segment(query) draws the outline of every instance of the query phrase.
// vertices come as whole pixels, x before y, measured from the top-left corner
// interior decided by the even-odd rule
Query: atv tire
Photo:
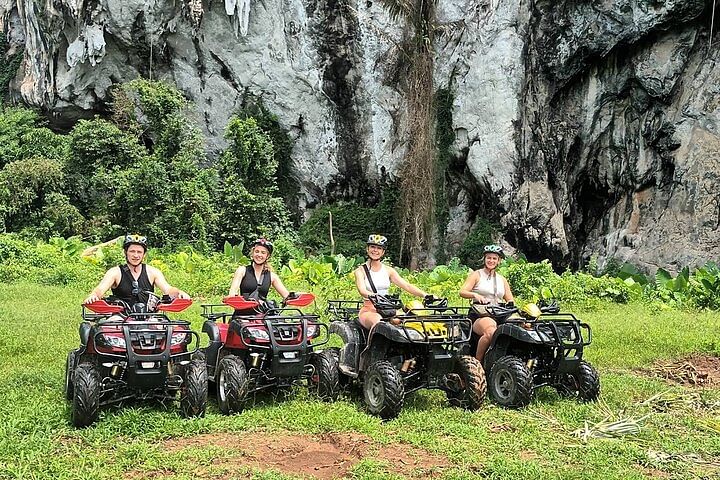
[[[452,374],[458,377],[459,383],[458,388],[448,388],[446,392],[449,402],[452,406],[472,410],[476,410],[480,408],[485,399],[487,388],[485,373],[479,361],[471,356],[463,355],[456,358],[455,365]]]
[[[73,394],[74,390],[73,385],[73,371],[75,362],[76,352],[72,351],[68,353],[66,364],[64,389],[66,400],[72,403],[73,399]]]
[[[314,368],[314,372],[310,380],[310,386],[312,391],[323,401],[336,401],[339,393],[339,371],[336,358],[330,350],[311,353],[310,361]]]
[[[344,374],[339,370],[340,354],[340,349],[337,347],[332,347],[328,349],[334,357],[336,364],[338,368],[338,387],[340,391],[346,390],[352,383],[352,378]]]
[[[600,385],[598,373],[591,364],[583,360],[579,365],[577,371],[572,374],[566,374],[560,377],[559,381],[554,385],[559,394],[563,397],[568,398],[574,398],[584,402],[596,401],[600,393]]]
[[[82,428],[86,427],[94,423],[97,419],[99,415],[101,388],[100,375],[95,366],[90,363],[81,363],[74,371],[72,377],[72,422],[75,427]]]
[[[223,414],[240,413],[243,409],[244,403],[246,399],[248,383],[248,379],[245,365],[241,359],[233,355],[227,355],[220,362],[217,375],[217,398],[219,409]]]
[[[400,372],[390,363],[386,361],[378,361],[370,366],[364,374],[363,391],[365,403],[369,413],[376,415],[385,420],[394,418],[398,416],[402,408],[404,401],[404,383]]]
[[[184,369],[183,382],[180,391],[180,410],[181,416],[185,418],[196,417],[203,417],[206,411],[208,394],[208,387],[207,368],[204,359],[199,358],[195,358]]]
[[[520,358],[508,355],[499,358],[491,367],[488,382],[488,390],[493,401],[499,405],[508,408],[520,408],[529,404],[532,398],[533,390],[533,378],[531,373],[524,363]]]

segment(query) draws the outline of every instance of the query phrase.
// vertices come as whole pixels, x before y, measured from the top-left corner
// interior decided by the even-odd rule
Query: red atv
[[[72,422],[77,427],[87,427],[97,420],[100,407],[132,399],[153,399],[173,401],[180,391],[180,411],[183,417],[204,416],[207,400],[207,374],[204,359],[198,349],[199,335],[190,329],[189,321],[169,319],[164,312],[180,312],[192,304],[192,300],[161,298],[147,291],[148,301],[130,306],[123,302],[99,300],[83,307],[83,321],[80,327],[81,347],[68,353],[65,380],[66,399],[72,403]]]
[[[291,293],[280,308],[273,303],[244,298],[240,296],[223,298],[223,305],[203,305],[203,317],[207,318],[202,329],[210,338],[210,344],[205,350],[209,379],[216,384],[219,409],[225,414],[242,411],[249,394],[267,389],[288,387],[298,383],[306,383],[321,399],[334,400],[338,394],[338,372],[336,359],[329,350],[316,351],[317,347],[328,342],[329,336],[328,326],[320,322],[318,315],[303,314],[298,307],[305,307],[314,301],[314,295],[308,293],[298,294]],[[221,311],[231,306],[234,312]]]

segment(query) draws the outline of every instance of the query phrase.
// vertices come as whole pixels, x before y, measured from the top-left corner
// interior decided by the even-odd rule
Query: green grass
[[[560,398],[551,390],[542,389],[528,408],[516,412],[489,405],[474,413],[448,407],[442,392],[422,391],[409,397],[400,418],[386,423],[364,413],[358,399],[347,396],[332,405],[315,401],[300,388],[285,402],[264,398],[240,415],[222,416],[212,401],[207,415],[203,419],[181,420],[174,407],[163,408],[142,403],[104,410],[96,426],[79,431],[70,426],[70,413],[62,390],[65,355],[78,344],[79,303],[87,292],[32,284],[0,285],[0,478],[24,478],[90,479],[121,478],[131,471],[134,478],[197,478],[234,478],[285,479],[294,477],[275,472],[215,462],[233,453],[210,443],[178,451],[165,451],[162,441],[205,433],[233,432],[241,446],[244,432],[251,430],[313,434],[329,432],[364,434],[379,448],[406,444],[448,459],[449,465],[438,478],[457,479],[484,478],[511,479],[581,478],[624,479],[664,475],[669,478],[717,478],[720,470],[687,460],[689,454],[709,461],[720,456],[720,435],[704,427],[708,422],[720,423],[720,388],[699,391],[706,404],[685,402],[663,409],[641,403],[655,394],[669,390],[678,395],[698,392],[639,375],[636,369],[659,359],[673,359],[695,351],[720,355],[719,320],[717,313],[650,312],[640,305],[613,306],[580,315],[593,326],[594,340],[585,357],[599,368],[602,381],[601,402],[584,405]],[[590,439],[585,443],[571,432],[605,419],[642,418],[640,434],[611,439]],[[349,476],[359,479],[400,478],[388,472],[388,464],[370,455],[352,467]],[[195,328],[200,328],[199,306],[187,313]],[[670,454],[659,457],[651,452]]]

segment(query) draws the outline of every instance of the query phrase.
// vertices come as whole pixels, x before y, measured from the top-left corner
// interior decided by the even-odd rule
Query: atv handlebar
[[[129,315],[140,313],[154,313],[152,312],[132,312],[132,307],[125,302],[118,300],[114,302],[106,299],[100,299],[88,304],[83,304],[84,307],[99,315],[110,315],[122,313]],[[158,303],[154,310],[160,312],[180,312],[186,309],[193,303],[191,299],[174,298],[167,302]]]

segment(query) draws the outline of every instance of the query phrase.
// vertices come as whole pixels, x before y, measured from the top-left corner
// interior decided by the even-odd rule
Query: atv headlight
[[[246,330],[249,337],[254,339],[261,340],[269,341],[270,339],[269,335],[266,329],[254,327],[247,327]]]
[[[124,337],[115,336],[109,335],[101,335],[101,338],[104,344],[113,348],[122,348],[122,349],[126,348],[126,342]]]
[[[539,342],[542,341],[540,334],[537,331],[533,330],[528,330],[527,333],[532,339]]]
[[[308,324],[307,329],[307,337],[312,339],[313,338],[317,337],[319,334],[319,326],[316,324]]]
[[[460,325],[455,325],[452,330],[452,338],[455,339],[459,339],[463,338],[463,331]]]
[[[187,333],[173,333],[171,337],[171,345],[174,346],[182,344],[186,342],[188,338],[187,339],[188,335]]]
[[[405,330],[410,340],[417,341],[423,341],[425,336],[416,330],[411,328],[406,328]]]

